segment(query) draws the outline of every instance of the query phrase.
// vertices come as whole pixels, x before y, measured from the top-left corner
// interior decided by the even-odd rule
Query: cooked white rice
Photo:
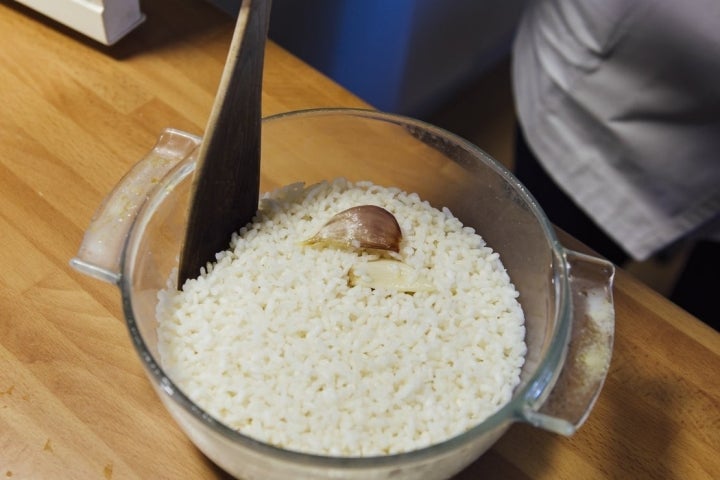
[[[199,278],[187,281],[180,293],[170,286],[161,292],[157,310],[159,351],[163,368],[188,397],[219,420],[249,436],[286,449],[337,456],[366,456],[405,452],[446,440],[481,422],[510,399],[525,358],[524,319],[516,291],[499,258],[471,228],[465,227],[446,209],[439,211],[415,195],[365,182],[353,183],[341,179],[304,189],[295,184],[265,197],[255,221],[232,238],[229,250],[217,254],[217,263]],[[396,217],[404,235],[398,257],[432,282],[433,291],[410,293],[348,285],[348,270],[378,256],[334,248],[301,245],[301,241],[314,235],[331,216],[347,208],[367,204],[381,205]]]

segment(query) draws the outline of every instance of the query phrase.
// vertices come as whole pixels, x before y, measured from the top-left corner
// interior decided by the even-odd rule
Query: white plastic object
[[[140,9],[139,0],[14,0],[17,2],[27,6],[50,18],[63,24],[105,45],[112,45],[138,26],[145,20],[145,16]]]

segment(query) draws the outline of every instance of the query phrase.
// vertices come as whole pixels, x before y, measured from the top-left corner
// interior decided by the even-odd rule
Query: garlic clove
[[[426,275],[403,262],[395,260],[383,259],[378,260],[364,263],[351,267],[348,273],[349,285],[388,289],[409,293],[422,292],[430,292],[436,290]]]
[[[312,237],[303,243],[310,245],[327,245],[357,249],[385,250],[399,252],[399,246],[402,239],[402,233],[396,218],[389,212],[381,207],[373,205],[362,205],[345,210],[335,215]]]

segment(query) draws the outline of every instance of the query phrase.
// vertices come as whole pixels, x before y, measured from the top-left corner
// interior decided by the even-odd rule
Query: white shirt
[[[720,0],[538,0],[529,3],[520,24],[513,51],[513,84],[519,120],[530,146],[550,175],[587,214],[633,257],[640,261],[677,240],[701,230],[712,237],[720,233]]]

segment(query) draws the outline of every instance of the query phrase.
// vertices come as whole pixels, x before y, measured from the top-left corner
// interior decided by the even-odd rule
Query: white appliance
[[[14,0],[25,5],[105,45],[110,45],[116,42],[144,21],[145,16],[140,10],[139,0]]]

